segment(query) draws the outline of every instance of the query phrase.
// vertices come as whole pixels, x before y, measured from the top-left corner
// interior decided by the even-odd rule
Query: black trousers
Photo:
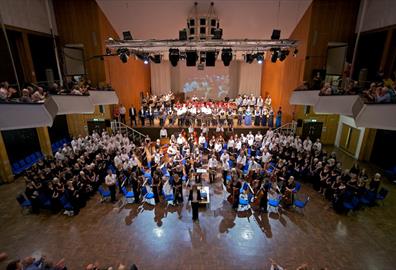
[[[211,183],[215,182],[216,174],[216,170],[213,169],[212,171],[210,168],[209,173],[209,177],[210,183]]]
[[[111,202],[115,202],[116,200],[116,186],[114,185],[110,186],[108,186],[110,192],[111,198]]]
[[[126,121],[125,114],[120,114],[120,121],[125,124],[126,124]]]
[[[145,118],[144,117],[140,117],[141,125],[144,126],[145,122]]]
[[[223,182],[226,187],[227,185],[227,179],[228,171],[224,170],[223,171]]]
[[[198,202],[191,202],[192,210],[192,219],[194,220],[198,220],[198,216],[199,204]]]
[[[130,123],[131,127],[133,124],[133,122],[136,127],[137,125],[136,117],[131,117],[130,119]]]

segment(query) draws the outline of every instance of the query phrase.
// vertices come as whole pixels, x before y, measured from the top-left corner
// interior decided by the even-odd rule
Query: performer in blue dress
[[[274,113],[271,107],[269,114],[268,121],[268,127],[271,127],[272,129],[274,122],[273,124],[274,117]]]
[[[245,124],[246,126],[250,126],[252,123],[252,115],[250,107],[248,107],[245,113]]]
[[[282,110],[280,106],[276,116],[276,124],[275,122],[276,128],[277,128],[281,126],[282,124]]]

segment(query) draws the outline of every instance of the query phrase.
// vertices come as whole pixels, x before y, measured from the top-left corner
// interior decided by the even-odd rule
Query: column
[[[8,183],[8,182],[12,182],[14,179],[14,177],[9,159],[6,149],[1,132],[0,133],[0,175],[1,181]]]
[[[42,150],[43,155],[47,156],[51,156],[53,155],[51,145],[51,143],[47,127],[38,127],[40,128],[36,128],[40,144],[41,152]]]

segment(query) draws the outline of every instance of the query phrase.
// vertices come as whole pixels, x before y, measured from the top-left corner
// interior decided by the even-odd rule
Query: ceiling
[[[223,28],[223,39],[239,38],[258,39],[269,39],[274,28],[281,30],[281,38],[288,38],[313,0],[219,0],[214,2],[214,8],[220,20],[220,27]],[[178,38],[178,31],[186,27],[186,20],[193,8],[195,0],[96,0],[99,5],[110,22],[121,38],[123,31],[131,31],[132,35],[134,39],[161,39]],[[198,13],[207,13],[211,1],[208,0],[198,1]]]

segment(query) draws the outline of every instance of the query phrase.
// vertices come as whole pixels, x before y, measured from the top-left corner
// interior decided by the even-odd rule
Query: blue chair
[[[35,152],[34,154],[38,160],[42,158],[43,156],[41,152]]]
[[[62,205],[64,209],[64,210],[69,211],[73,211],[74,209],[73,207],[65,195],[62,195],[60,198],[60,202]]]
[[[24,213],[24,211],[28,210],[29,212],[31,209],[32,205],[30,201],[22,194],[19,194],[16,198],[16,199],[18,202],[21,208],[21,212]]]
[[[98,191],[101,197],[101,202],[102,202],[110,198],[111,196],[111,194],[109,190],[104,190],[102,186],[101,185],[98,189]]]
[[[27,165],[28,168],[31,167],[32,163],[33,164],[32,158],[31,160],[30,156],[29,156],[25,158],[25,162],[28,166]]]
[[[226,177],[226,181],[228,184],[231,180],[231,175],[227,175]]]
[[[364,205],[369,205],[367,206],[373,205],[376,199],[377,195],[376,193],[371,191],[367,191],[365,194],[359,197],[359,202]]]
[[[24,160],[20,160],[19,163],[19,165],[22,170],[22,171],[26,169],[27,167],[28,169],[28,166]]]
[[[347,212],[348,214],[351,211],[355,210],[358,206],[359,205],[359,201],[358,197],[354,196],[353,196],[347,200],[343,202],[343,206],[344,208]]]
[[[296,209],[298,208],[299,209],[302,211],[303,214],[305,207],[309,201],[310,199],[310,197],[306,195],[303,196],[299,196],[298,198],[294,198],[294,200],[293,204]]]
[[[279,195],[275,198],[270,198],[268,201],[268,205],[272,208],[276,209],[276,211],[279,215],[279,207],[282,197],[282,195]]]
[[[231,169],[233,166],[233,161],[232,160],[228,160],[229,166]]]
[[[40,206],[43,208],[47,209],[51,209],[52,207],[51,201],[49,197],[50,196],[48,196],[41,192],[39,192],[39,196],[38,197],[40,202]]]
[[[389,192],[387,189],[383,188],[381,188],[378,193],[376,198],[379,202],[380,200],[384,206],[384,200],[387,196]]]
[[[22,170],[17,162],[16,162],[12,164],[12,169],[14,173],[15,174],[19,174]]]
[[[295,188],[293,189],[293,193],[297,193],[301,188],[301,183],[299,182],[295,182]]]
[[[124,185],[122,188],[122,192],[128,204],[129,203],[133,203],[134,201],[134,193],[132,191],[128,191]]]

